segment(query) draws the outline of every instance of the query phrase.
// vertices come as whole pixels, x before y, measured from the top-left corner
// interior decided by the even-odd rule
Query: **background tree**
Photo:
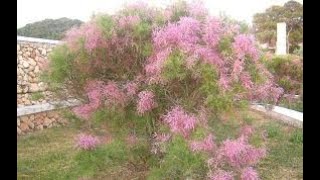
[[[33,23],[28,24],[25,26],[21,28],[17,29],[17,35],[23,36],[40,38],[53,39],[59,40],[62,39],[66,31],[70,29],[75,26],[79,27],[83,22],[79,20],[75,19],[63,18],[59,18],[61,19],[47,19]]]
[[[285,6],[273,6],[269,8],[263,13],[258,13],[254,15],[253,21],[253,25],[255,29],[256,36],[261,43],[267,43],[271,46],[274,46],[276,41],[276,32],[277,26],[276,28],[278,22],[285,22],[287,26],[287,51],[291,53],[298,47],[300,42],[301,43],[303,39],[303,5],[298,2],[294,1],[289,1],[283,5]]]

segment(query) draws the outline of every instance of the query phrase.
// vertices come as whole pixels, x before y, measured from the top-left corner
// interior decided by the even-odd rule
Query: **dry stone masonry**
[[[17,134],[22,135],[33,131],[51,127],[65,125],[67,122],[55,107],[47,102],[53,102],[52,92],[48,91],[47,85],[40,80],[40,73],[48,63],[48,55],[57,44],[61,43],[60,41],[48,40],[44,39],[24,37],[18,36],[17,39],[17,108]]]
[[[49,101],[52,97],[52,92],[48,91],[47,87],[44,83],[40,81],[40,72],[45,66],[48,62],[48,55],[52,50],[53,47],[57,45],[60,41],[52,41],[33,38],[19,37],[17,39],[17,106],[20,107],[37,104],[45,103]]]
[[[45,111],[39,113],[26,115],[18,117],[17,118],[17,133],[18,135],[22,135],[31,132],[38,130],[41,130],[45,128],[57,127],[63,125],[64,125],[68,122],[60,115],[59,111]]]

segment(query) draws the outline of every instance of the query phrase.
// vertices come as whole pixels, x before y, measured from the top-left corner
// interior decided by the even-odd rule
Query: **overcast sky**
[[[93,13],[102,12],[112,13],[121,7],[122,4],[130,2],[134,2],[136,0],[17,0],[17,27],[19,28],[27,24],[42,20],[47,18],[51,19],[55,19],[63,17],[85,21],[89,20]],[[249,23],[251,23],[253,15],[258,12],[263,12],[267,8],[273,5],[282,5],[289,0],[204,0],[205,3],[209,10],[211,14],[215,15],[219,15],[220,12],[223,12],[230,16],[239,20],[243,20]],[[158,6],[167,4],[173,1],[171,0],[148,0],[149,3],[152,3]],[[302,0],[297,0],[298,2],[303,3]]]

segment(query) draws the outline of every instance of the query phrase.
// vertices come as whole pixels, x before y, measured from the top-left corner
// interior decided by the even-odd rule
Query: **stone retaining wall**
[[[41,129],[65,125],[68,121],[64,119],[59,111],[55,110],[52,111],[47,111],[34,114],[25,115],[23,116],[17,117],[17,135],[21,135],[38,130],[43,130]]]
[[[48,56],[54,47],[61,42],[61,41],[24,37],[18,36],[17,39],[17,108],[17,134],[21,135],[38,130],[66,124],[67,122],[56,108],[52,105],[47,103],[54,100],[52,93],[48,89],[45,83],[41,82],[40,77],[41,72],[48,64]]]
[[[60,41],[47,40],[43,39],[35,38],[31,38],[18,36],[17,39],[17,106],[20,107],[37,104],[45,103],[52,100],[52,92],[48,91],[46,84],[40,81],[40,74],[43,69],[48,63],[48,55],[56,45],[60,43]]]

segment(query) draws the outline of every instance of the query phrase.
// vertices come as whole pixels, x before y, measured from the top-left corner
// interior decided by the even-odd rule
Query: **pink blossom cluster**
[[[175,106],[165,115],[163,117],[163,121],[169,125],[171,132],[183,135],[184,137],[188,137],[191,132],[195,127],[196,126],[197,118],[193,115],[191,115],[187,113],[179,106]]]
[[[127,28],[132,27],[136,25],[140,22],[140,17],[136,15],[134,16],[121,16],[118,21],[118,26],[121,28]]]
[[[212,134],[209,134],[204,140],[200,141],[192,141],[190,144],[191,150],[196,152],[200,151],[209,152],[215,149],[216,145],[214,143],[214,138]]]
[[[213,157],[208,160],[208,164],[211,170],[208,175],[210,179],[219,179],[219,178],[223,179],[224,175],[226,175],[225,179],[234,179],[234,172],[238,173],[242,180],[258,180],[259,176],[256,170],[251,167],[256,164],[260,160],[266,156],[266,150],[263,148],[256,148],[248,143],[248,138],[245,134],[249,135],[252,131],[251,127],[246,126],[244,130],[249,132],[241,132],[244,134],[237,139],[233,140],[228,139],[224,141],[221,145],[215,152],[213,155]],[[236,170],[233,172],[227,172],[220,169],[224,167],[226,165],[232,166]]]
[[[210,180],[234,180],[234,176],[233,172],[229,172],[219,169],[217,170],[213,173],[212,172],[208,175]]]
[[[146,64],[145,69],[146,72],[148,76],[155,77],[160,76],[160,74],[164,65],[165,60],[167,59],[171,52],[171,49],[169,48],[167,48],[159,52],[155,55],[150,57],[148,60],[148,64]]]
[[[223,28],[223,33],[224,31],[223,35],[226,36],[233,36],[240,33],[240,26],[237,24],[231,24],[229,25],[228,25]]]
[[[247,72],[242,72],[240,75],[240,80],[243,86],[244,87],[249,90],[251,90],[254,86],[253,82],[252,82],[250,74]]]
[[[221,91],[225,91],[229,89],[231,81],[230,83],[230,79],[226,73],[222,73],[221,71],[220,76],[218,83],[219,87],[223,90]]]
[[[204,27],[204,34],[203,38],[207,45],[211,47],[215,47],[218,43],[220,39],[223,32],[222,30],[223,30],[222,24],[220,20],[216,18],[212,18],[208,19]]]
[[[101,105],[101,101],[102,97],[101,91],[103,87],[103,82],[101,81],[89,81],[85,89],[86,90],[86,94],[89,100],[89,103],[78,106],[74,108],[73,107],[73,112],[80,117],[84,119],[89,119],[91,114]]]
[[[131,81],[127,83],[126,83],[124,88],[125,88],[127,96],[131,97],[132,96],[137,94],[138,88],[138,84],[135,82]]]
[[[123,106],[126,104],[127,100],[127,96],[117,85],[117,84],[111,81],[106,85],[101,81],[89,81],[85,89],[86,90],[86,94],[88,98],[88,103],[73,108],[73,112],[80,117],[85,119],[89,119],[92,113],[96,110],[101,106],[103,101],[105,100],[106,105],[113,106],[113,105],[118,106]]]
[[[193,17],[197,17],[202,18],[208,15],[208,10],[205,6],[204,2],[200,0],[195,0],[191,1],[188,5],[187,3],[187,8],[190,16]]]
[[[251,167],[246,167],[248,168],[244,168],[241,173],[241,180],[258,180],[260,179],[257,171]]]
[[[111,81],[109,81],[107,85],[104,86],[102,93],[106,99],[107,102],[105,103],[108,105],[116,105],[124,106],[127,101],[127,97],[125,93],[121,90],[115,82]]]
[[[233,47],[235,53],[237,58],[240,59],[244,59],[245,55],[249,55],[253,60],[257,60],[258,58],[259,57],[257,48],[255,46],[254,42],[254,37],[251,35],[239,34],[234,38]]]
[[[73,28],[66,33],[65,40],[71,49],[77,49],[79,44],[79,40],[82,38],[83,38],[85,43],[84,44],[85,48],[90,52],[99,47],[105,44],[105,40],[103,38],[101,29],[98,26],[95,22],[90,22],[84,24],[78,28]]]
[[[237,168],[245,167],[249,166],[254,165],[262,158],[266,156],[266,150],[262,148],[256,148],[247,143],[247,139],[243,136],[241,136],[241,137],[235,140],[229,140],[229,139],[224,141],[222,147],[220,147],[219,152],[219,156],[221,157],[230,165]]]
[[[256,86],[251,92],[251,99],[256,100],[268,101],[277,102],[283,93],[284,91],[284,89],[280,87],[278,87],[273,83],[271,81],[267,81],[267,82],[261,85]]]
[[[154,31],[153,32],[153,42],[154,46],[157,50],[170,47],[172,48],[176,46],[181,47],[188,47],[198,42],[199,40],[198,34],[201,30],[200,23],[199,21],[191,17],[183,17],[176,23],[170,23],[166,26],[163,28],[159,28]]]
[[[141,91],[138,95],[138,99],[139,97],[137,104],[137,110],[140,115],[142,115],[147,112],[153,109],[157,106],[157,103],[155,101],[155,96],[153,92],[152,91],[144,90],[146,91]]]
[[[236,59],[234,62],[232,74],[234,79],[238,79],[238,76],[239,78],[241,72],[243,71],[244,67],[244,59]]]
[[[100,140],[96,137],[91,135],[85,134],[79,134],[76,138],[76,147],[77,147],[84,150],[90,150],[95,149],[100,142]]]
[[[162,134],[156,134],[156,135],[155,139],[160,142],[165,142],[169,140],[171,136],[170,134],[160,133]]]

